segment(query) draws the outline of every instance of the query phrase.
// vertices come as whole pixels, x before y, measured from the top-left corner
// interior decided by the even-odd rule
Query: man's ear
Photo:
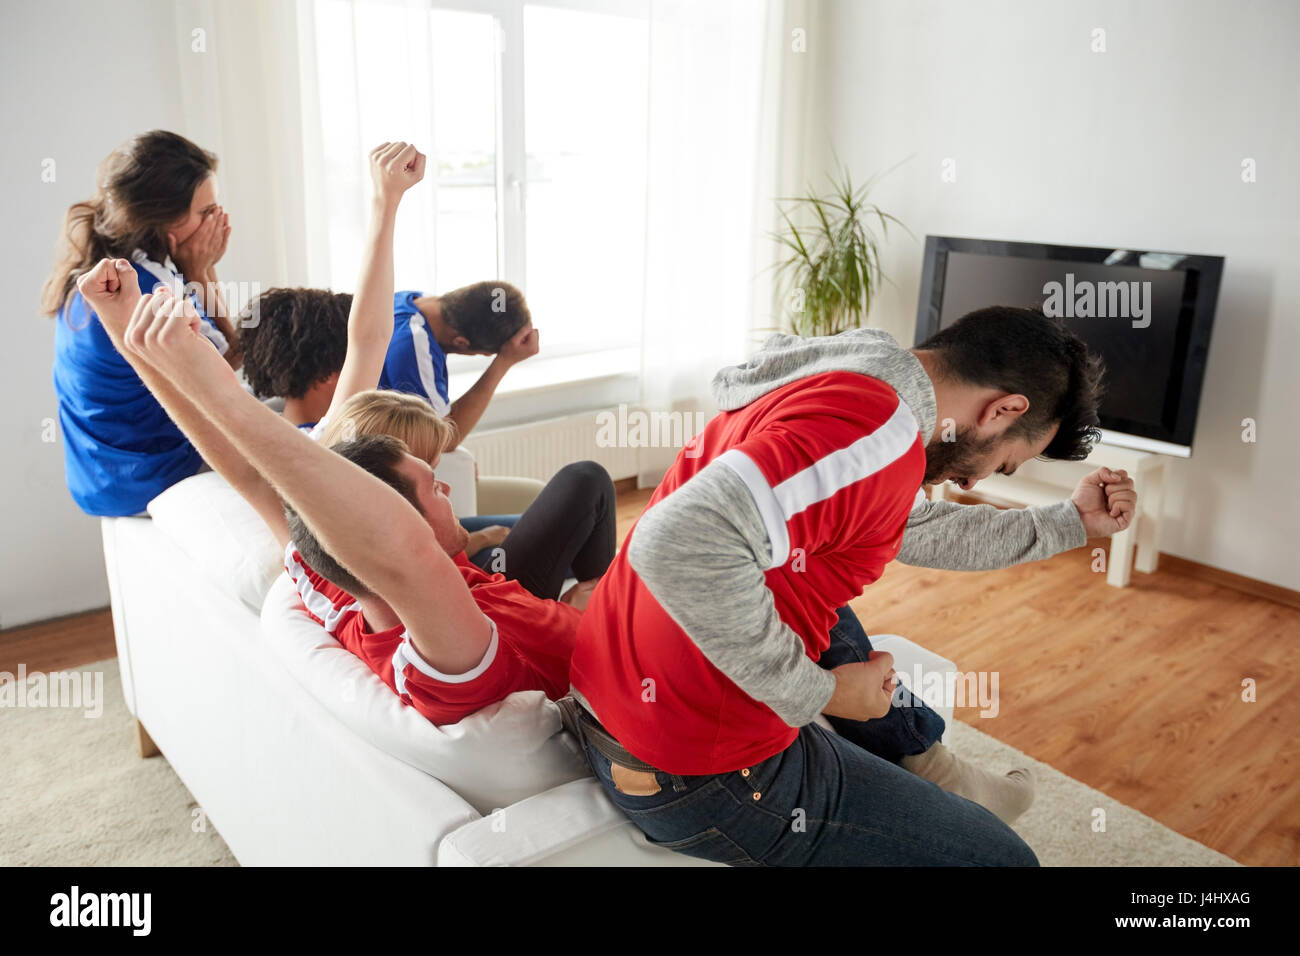
[[[469,340],[465,337],[461,335],[457,335],[452,339],[451,346],[458,352],[464,352],[468,351],[470,344]]]
[[[978,425],[983,428],[998,425],[1008,426],[1012,424],[1029,409],[1029,400],[1022,394],[1006,394],[992,400],[984,408],[978,420]]]

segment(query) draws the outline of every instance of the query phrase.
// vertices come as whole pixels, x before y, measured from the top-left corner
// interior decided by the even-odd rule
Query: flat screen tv
[[[1104,359],[1106,391],[1100,410],[1100,426],[1106,443],[1184,457],[1190,456],[1224,258],[1218,256],[965,238],[927,236],[916,331],[917,344],[972,310],[995,304],[1041,309],[1048,315],[1058,316]]]

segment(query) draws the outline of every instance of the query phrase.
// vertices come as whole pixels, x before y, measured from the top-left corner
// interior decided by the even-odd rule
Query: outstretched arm
[[[948,501],[919,501],[908,518],[902,546],[896,560],[909,565],[950,570],[992,570],[1045,558],[1085,545],[1087,538],[1115,534],[1130,526],[1137,505],[1134,484],[1126,472],[1100,468],[1081,480],[1070,500],[1039,507],[1003,510],[990,505],[964,505]]]
[[[326,549],[396,612],[417,651],[434,667],[448,673],[462,673],[479,664],[488,647],[492,629],[426,520],[402,495],[381,480],[314,441],[252,397],[239,384],[232,370],[200,335],[201,320],[188,302],[165,296],[143,297],[133,314],[123,342],[128,350],[144,359],[190,399],[301,516]],[[430,469],[428,497],[435,493]]]
[[[349,314],[346,356],[326,418],[332,418],[346,401],[359,392],[375,388],[379,381],[393,332],[394,265],[393,242],[396,212],[405,191],[421,180],[424,174],[426,159],[413,145],[398,142],[382,144],[370,153],[370,167],[374,190],[369,228],[358,285]]]
[[[286,520],[281,501],[274,489],[235,447],[188,398],[139,355],[125,348],[123,340],[132,315],[141,298],[136,272],[126,259],[103,259],[77,282],[80,292],[99,317],[100,323],[117,349],[133,368],[173,421],[183,432],[209,465],[223,477],[254,509],[266,524],[282,549],[289,540]]]

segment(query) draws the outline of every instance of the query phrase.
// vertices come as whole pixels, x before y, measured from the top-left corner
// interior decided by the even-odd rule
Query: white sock
[[[1009,824],[1025,812],[1033,802],[1036,782],[1034,771],[1029,767],[1018,768],[1005,774],[993,773],[957,756],[940,743],[936,743],[923,753],[904,757],[901,762],[904,769],[934,783],[943,789],[982,805]]]

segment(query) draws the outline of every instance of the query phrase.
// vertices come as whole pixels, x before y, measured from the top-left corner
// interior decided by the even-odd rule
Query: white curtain
[[[709,385],[717,368],[744,360],[767,329],[777,326],[771,266],[776,249],[769,235],[776,226],[776,197],[789,194],[802,176],[803,141],[785,130],[806,113],[806,54],[794,34],[808,13],[805,0],[724,0],[699,4],[684,0],[652,0],[647,252],[641,376],[642,405],[651,412],[715,413]],[[678,451],[673,448],[641,449],[638,479],[642,485],[656,484]]]
[[[299,22],[294,2],[268,3],[258,0],[178,0],[173,9],[181,64],[181,96],[187,123],[182,133],[219,156],[220,198],[231,217],[232,242],[217,272],[224,283],[235,283],[242,291],[233,305],[242,306],[246,297],[275,285],[309,284],[308,238],[310,234],[311,184],[303,177],[305,146],[299,63]]]

